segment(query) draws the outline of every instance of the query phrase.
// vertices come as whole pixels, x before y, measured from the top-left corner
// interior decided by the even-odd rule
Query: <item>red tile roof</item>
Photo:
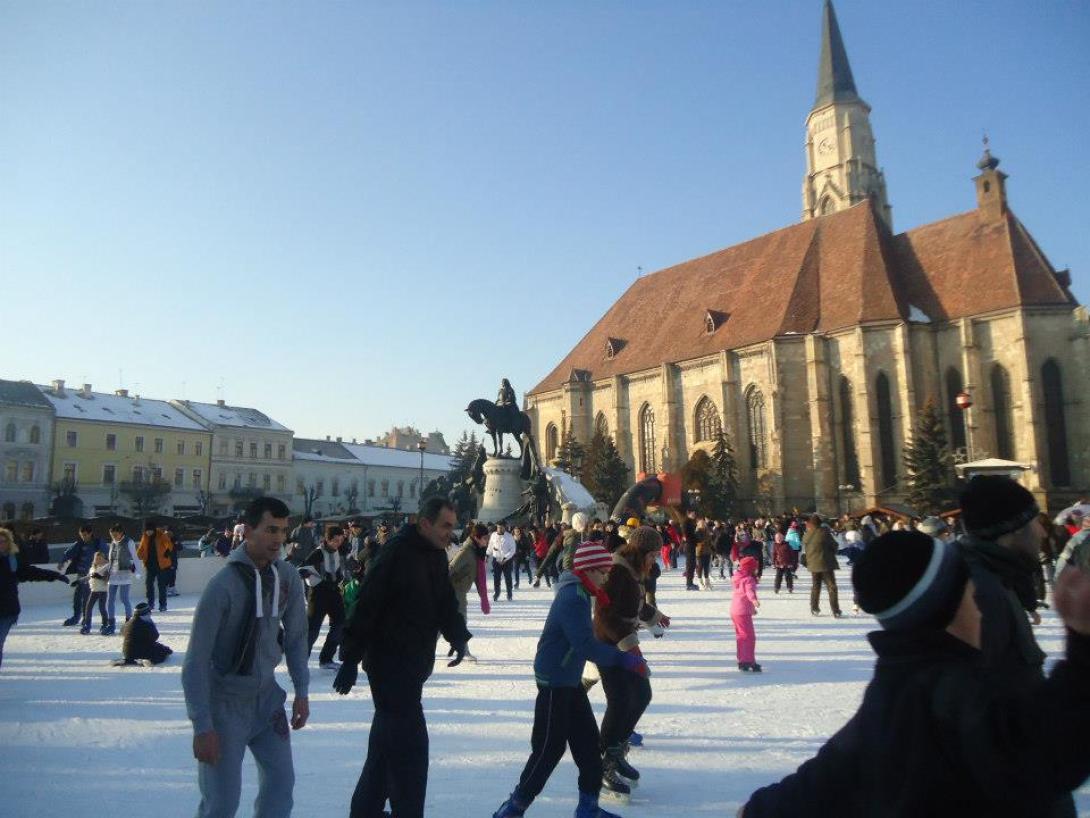
[[[1022,305],[1075,303],[1030,235],[1012,214],[986,224],[976,210],[893,236],[867,202],[837,213],[798,223],[732,247],[639,278],[530,394],[556,389],[576,370],[586,370],[594,380],[742,347],[782,335],[830,331],[872,321],[907,319],[911,306],[937,321]],[[705,319],[709,311],[727,316],[713,333],[706,332]],[[624,343],[612,358],[606,357],[609,339],[623,339]]]

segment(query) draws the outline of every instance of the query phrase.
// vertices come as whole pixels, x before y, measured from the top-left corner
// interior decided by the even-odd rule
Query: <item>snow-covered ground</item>
[[[855,710],[873,665],[864,634],[873,626],[868,617],[812,618],[808,610],[808,577],[803,570],[794,595],[773,596],[768,575],[762,583],[757,656],[767,672],[745,676],[735,669],[727,582],[718,582],[711,592],[685,592],[679,572],[666,572],[660,581],[659,604],[674,620],[667,637],[644,644],[653,675],[654,699],[640,726],[646,745],[629,756],[644,776],[629,806],[610,806],[622,815],[661,818],[700,815],[731,816],[753,789],[783,776],[811,755]],[[196,598],[182,595],[155,621],[176,655],[161,669],[121,669],[107,666],[119,649],[119,637],[85,636],[59,625],[69,609],[63,604],[29,607],[7,641],[0,677],[0,745],[3,749],[4,783],[0,812],[4,817],[144,813],[160,818],[193,815],[196,802],[196,772],[180,684],[180,663]],[[445,668],[445,643],[424,697],[432,748],[426,815],[441,818],[489,816],[513,787],[528,753],[535,690],[530,663],[552,593],[523,586],[512,601],[497,602],[489,618],[470,608],[471,647],[480,662]],[[297,775],[295,816],[344,815],[362,764],[372,708],[365,682],[347,698],[331,693],[331,675],[313,665],[310,724],[292,736]],[[567,756],[528,815],[571,816],[576,798],[575,769]],[[1051,657],[1059,654],[1061,628],[1048,611],[1037,634]],[[246,759],[242,815],[249,815],[257,781],[251,759]],[[1078,795],[1079,814],[1090,814],[1090,787]],[[841,571],[841,600],[850,612],[848,573]],[[600,719],[604,704],[599,686],[590,694]],[[291,692],[285,672],[281,684]]]

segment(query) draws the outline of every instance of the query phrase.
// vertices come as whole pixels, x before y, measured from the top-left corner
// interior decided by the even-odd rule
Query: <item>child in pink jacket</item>
[[[738,669],[744,672],[761,672],[763,667],[755,662],[755,648],[756,638],[753,622],[753,615],[760,604],[756,592],[758,563],[754,557],[745,557],[739,563],[733,575],[733,593],[730,611],[736,634]]]

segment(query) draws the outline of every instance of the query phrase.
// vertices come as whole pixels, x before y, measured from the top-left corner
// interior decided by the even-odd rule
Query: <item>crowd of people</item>
[[[676,570],[688,590],[701,591],[729,578],[738,671],[759,674],[755,622],[762,591],[793,593],[798,570],[811,572],[810,612],[820,616],[822,588],[832,617],[842,617],[836,577],[843,559],[852,570],[853,608],[876,617],[881,629],[869,636],[879,661],[858,713],[797,773],[753,793],[738,815],[1075,815],[1071,793],[1090,773],[1090,755],[1083,743],[1090,718],[1090,505],[1078,504],[1051,521],[1040,512],[1031,494],[1007,478],[975,478],[963,493],[958,518],[890,519],[872,516],[826,520],[815,514],[712,521],[692,512],[677,520],[590,520],[584,513],[543,527],[469,524],[457,535],[455,509],[440,497],[426,501],[416,521],[393,531],[384,524],[369,532],[361,520],[321,527],[311,518],[291,529],[286,506],[271,497],[255,500],[236,524],[201,538],[202,554],[221,555],[226,564],[204,588],[195,613],[182,678],[198,770],[201,816],[233,816],[239,807],[242,758],[248,747],[261,773],[255,816],[291,815],[294,776],[289,729],[302,729],[309,717],[309,657],[326,627],[317,666],[332,673],[333,690],[346,695],[365,671],[374,706],[366,759],[349,807],[352,816],[424,816],[429,740],[422,702],[440,635],[448,642],[450,668],[471,660],[468,599],[473,589],[486,616],[523,586],[553,588],[553,598],[532,662],[537,693],[528,762],[494,818],[519,818],[529,809],[568,748],[578,769],[576,818],[616,818],[598,804],[602,792],[626,796],[641,777],[628,758],[640,720],[652,702],[651,670],[640,646],[640,634],[660,637],[672,623],[655,601],[659,578]],[[0,645],[19,615],[18,582],[73,580],[73,616],[64,622],[88,633],[97,606],[104,634],[113,634],[116,599],[125,607],[122,664],[163,662],[172,652],[160,642],[150,611],[164,609],[179,547],[168,531],[149,523],[137,544],[117,525],[104,544],[85,526],[54,571],[30,564],[7,529],[0,529]],[[1053,604],[1067,628],[1068,654],[1048,674],[1032,630],[1051,585]],[[290,718],[273,671],[285,656],[294,691]],[[599,679],[607,707],[599,725],[590,706],[589,692]],[[128,589],[142,576],[147,599],[132,609]],[[588,662],[597,667],[597,679],[583,673]]]

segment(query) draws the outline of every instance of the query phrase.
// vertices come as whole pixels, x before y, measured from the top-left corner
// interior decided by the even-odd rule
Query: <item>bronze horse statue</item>
[[[512,434],[518,439],[521,459],[526,453],[526,441],[530,439],[532,427],[529,415],[514,406],[499,406],[492,401],[482,398],[471,401],[465,411],[475,423],[484,425],[492,440],[494,452],[493,456],[498,457],[502,456],[502,443],[504,434]]]

